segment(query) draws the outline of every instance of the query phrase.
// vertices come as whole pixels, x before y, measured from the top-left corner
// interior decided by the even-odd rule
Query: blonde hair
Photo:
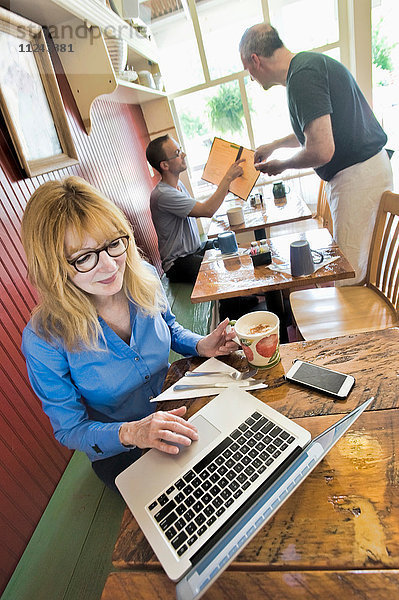
[[[36,333],[48,341],[54,338],[61,340],[69,351],[77,351],[83,347],[98,348],[99,339],[103,336],[96,309],[88,294],[76,286],[71,280],[76,270],[67,262],[64,245],[66,232],[70,227],[81,242],[87,234],[101,243],[106,239],[112,239],[119,235],[129,235],[129,243],[123,282],[123,288],[127,297],[133,301],[144,314],[152,316],[167,308],[159,279],[148,269],[137,248],[129,222],[119,208],[84,180],[78,177],[69,177],[63,180],[49,181],[41,185],[34,193],[27,204],[22,220],[21,234],[28,264],[28,276],[39,292],[40,302],[32,314],[32,324]]]

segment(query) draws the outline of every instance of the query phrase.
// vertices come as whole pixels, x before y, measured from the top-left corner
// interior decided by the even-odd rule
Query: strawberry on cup
[[[276,314],[266,311],[256,311],[242,316],[238,319],[234,325],[234,329],[249,364],[259,368],[269,368],[275,366],[280,361],[279,342],[279,320]]]

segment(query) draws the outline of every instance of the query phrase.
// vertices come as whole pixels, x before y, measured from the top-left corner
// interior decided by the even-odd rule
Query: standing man
[[[387,152],[384,148],[387,138],[352,75],[342,64],[323,54],[311,52],[292,53],[283,44],[277,32],[270,24],[262,23],[249,28],[242,37],[239,48],[243,65],[254,79],[266,90],[275,85],[286,86],[288,104],[293,134],[261,146],[255,151],[255,168],[269,175],[276,175],[287,169],[299,169],[313,167],[320,178],[328,182],[327,191],[332,216],[334,237],[355,270],[356,278],[349,283],[361,283],[365,278],[371,239],[379,202],[383,192],[393,187],[392,172]],[[283,147],[302,147],[297,153],[285,160],[268,160],[273,151]]]
[[[199,202],[192,198],[179,178],[180,174],[188,168],[185,161],[186,155],[175,140],[166,135],[152,140],[146,150],[146,157],[151,166],[161,174],[161,180],[152,191],[150,198],[150,206],[152,218],[158,237],[158,246],[164,271],[171,282],[195,282],[207,244],[201,244],[196,217],[212,217],[223,201],[229,190],[229,186],[233,180],[242,175],[241,159],[231,165],[213,195],[203,202]]]

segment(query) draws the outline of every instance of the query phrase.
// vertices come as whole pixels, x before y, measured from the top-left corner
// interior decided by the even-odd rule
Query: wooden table
[[[238,234],[250,231],[255,231],[255,239],[261,239],[266,237],[266,230],[270,227],[294,222],[312,218],[312,214],[306,203],[294,192],[289,192],[285,199],[274,200],[271,194],[271,186],[269,186],[270,190],[263,190],[263,207],[254,208],[249,205],[249,201],[243,204],[245,220],[243,224],[236,226],[230,226],[227,217],[226,212],[229,202],[224,202],[220,210],[212,219],[210,227],[208,231],[208,238],[214,238],[220,233],[230,230],[232,230]]]
[[[246,254],[215,260],[214,258],[220,256],[220,252],[215,250],[206,251],[190,300],[194,303],[253,294],[262,294],[270,291],[304,287],[315,284],[355,277],[354,270],[342,253],[337,244],[333,239],[327,229],[315,229],[304,233],[278,236],[268,239],[274,263],[279,264],[289,262],[289,251],[291,242],[299,239],[307,239],[312,249],[321,251],[328,257],[339,257],[335,261],[319,269],[312,274],[304,277],[294,277],[287,273],[272,270],[267,266],[254,267],[250,256]]]
[[[281,346],[282,361],[272,369],[261,372],[255,377],[269,383],[269,388],[253,391],[254,395],[316,434],[371,396],[375,397],[374,403],[353,425],[297,490],[238,556],[204,596],[204,600],[252,600],[256,598],[291,600],[315,598],[319,600],[382,600],[399,597],[399,455],[397,451],[399,436],[399,327],[383,331],[365,333],[326,340],[293,343]],[[166,576],[129,510],[126,509],[113,556],[113,565],[123,571],[109,575],[101,600],[168,600],[175,597],[175,586]],[[286,382],[283,377],[296,357],[354,375],[357,383],[347,400],[338,402],[329,397]],[[169,387],[189,369],[199,365],[205,359],[195,358],[178,360],[170,369],[164,387]],[[198,398],[185,402],[191,415],[212,398]],[[236,355],[224,360],[242,370],[247,364],[245,358]],[[167,402],[159,408],[167,409],[183,404]]]

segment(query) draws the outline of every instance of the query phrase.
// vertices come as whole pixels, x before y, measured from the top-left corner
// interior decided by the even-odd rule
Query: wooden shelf
[[[129,82],[122,79],[117,79],[117,87],[112,93],[107,95],[108,99],[118,102],[123,103],[140,104],[163,97],[167,97],[166,93],[158,90],[140,85],[133,82]]]
[[[26,18],[48,28],[53,40],[75,99],[87,133],[91,132],[91,107],[97,97],[105,95],[113,101],[124,103],[141,104],[162,97],[166,97],[165,93],[144,86],[118,79],[112,66],[103,36],[122,38],[128,44],[128,64],[133,65],[136,70],[157,69],[158,57],[155,42],[142,36],[108,7],[96,0],[20,0],[13,0],[11,4],[12,10]],[[61,44],[74,51],[61,51]],[[5,4],[5,0],[0,0],[0,5]]]
[[[96,26],[102,31],[124,39],[133,51],[153,62],[158,63],[158,53],[155,43],[140,35],[121,18],[109,8],[96,0],[12,0],[11,4],[0,0],[0,5],[11,5],[12,12],[16,12],[29,19],[43,25],[54,28],[68,23],[73,16],[89,26]]]

